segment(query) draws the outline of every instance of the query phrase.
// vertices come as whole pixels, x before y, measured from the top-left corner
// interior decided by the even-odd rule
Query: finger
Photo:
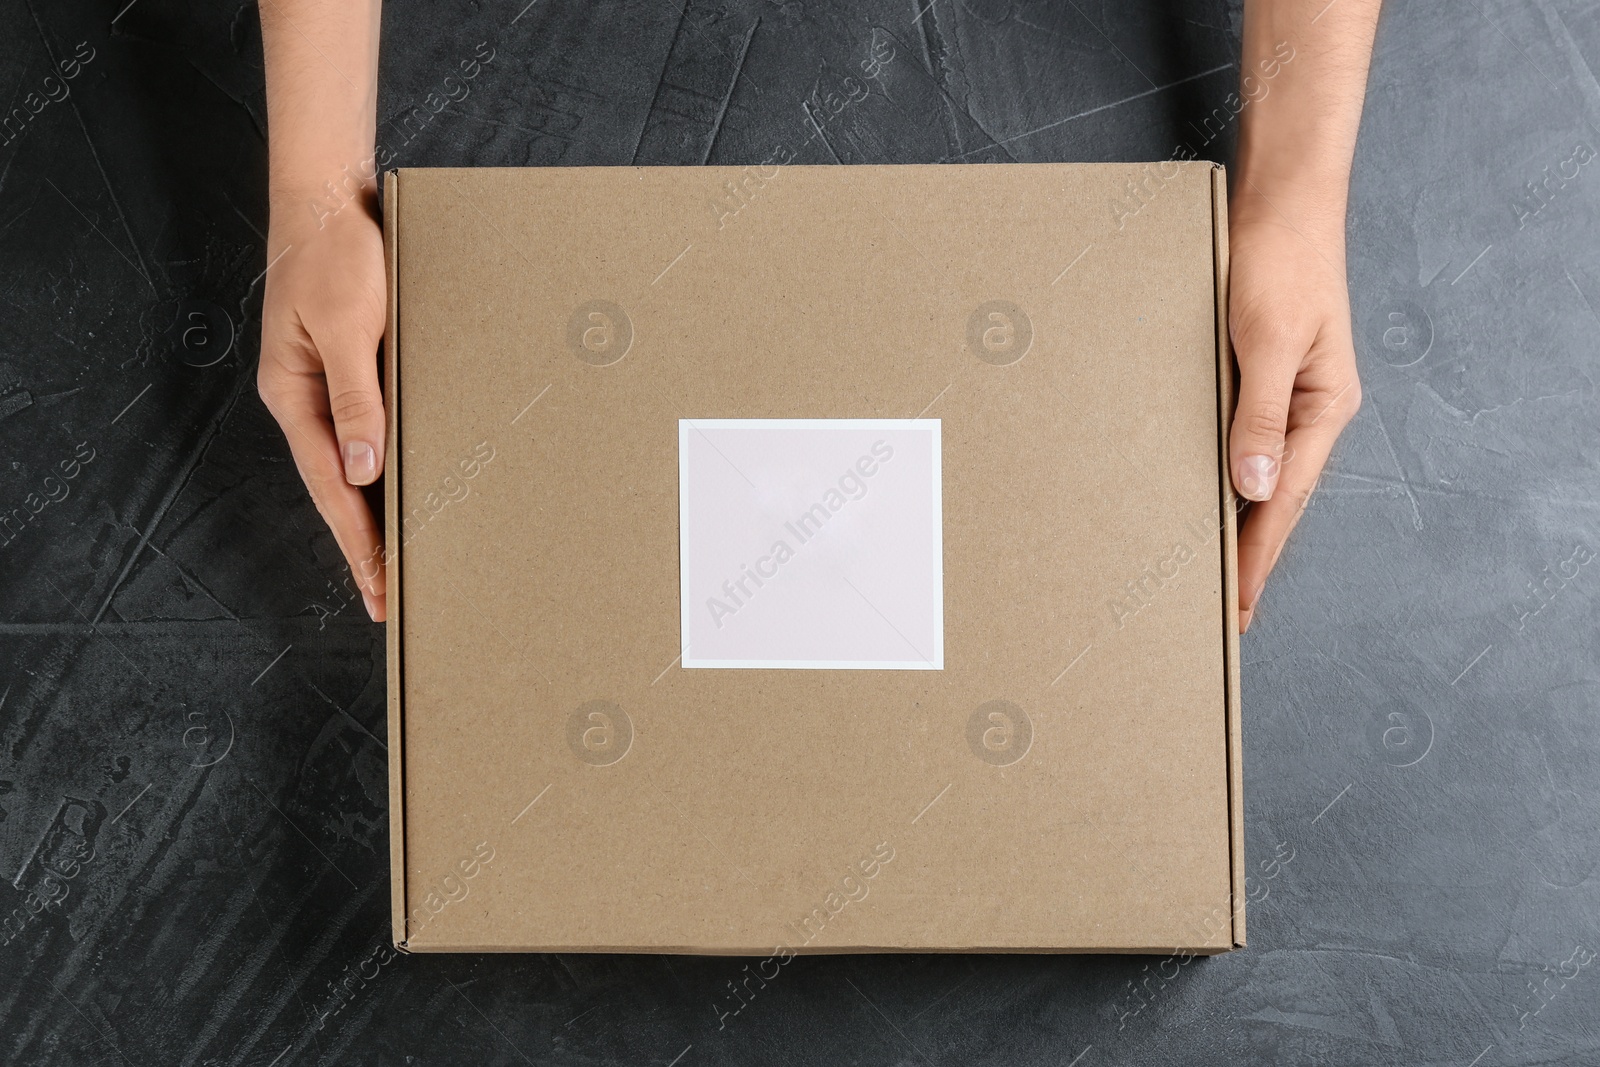
[[[1316,421],[1291,430],[1286,439],[1287,450],[1276,489],[1270,499],[1252,505],[1238,538],[1238,584],[1241,633],[1247,631],[1268,576],[1276,564],[1289,535],[1304,511],[1344,423],[1334,419]]]
[[[369,616],[375,621],[384,621],[386,582],[382,533],[360,489],[347,483],[334,459],[336,443],[329,421],[313,420],[307,434],[299,422],[288,423],[291,452],[313,500],[335,538],[355,578]]]
[[[319,512],[327,523],[352,570],[370,616],[376,621],[384,620],[386,579],[382,533],[360,489],[345,480],[328,405],[327,391],[320,375],[285,373],[262,383],[263,401],[284,430],[297,467]]]
[[[1276,338],[1264,341],[1242,337],[1239,353],[1240,380],[1239,395],[1230,431],[1231,472],[1236,490],[1248,500],[1260,502],[1271,499],[1278,484],[1283,459],[1289,410],[1296,376],[1305,357],[1307,346]]]
[[[352,486],[370,485],[381,475],[384,456],[385,424],[383,400],[378,378],[377,337],[352,322],[312,337],[323,360],[328,402],[339,448],[338,452],[344,479]]]

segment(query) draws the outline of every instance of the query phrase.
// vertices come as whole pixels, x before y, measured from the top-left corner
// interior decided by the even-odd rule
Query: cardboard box
[[[1224,451],[1232,385],[1225,316],[1225,179],[1211,164],[405,170],[386,175],[385,224],[389,262],[388,641],[394,942],[410,951],[628,951],[751,954],[785,962],[792,953],[863,951],[1219,952],[1245,943],[1233,513]]]

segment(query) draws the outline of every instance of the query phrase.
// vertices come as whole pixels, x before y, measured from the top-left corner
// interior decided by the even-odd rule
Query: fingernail
[[[1242,495],[1253,501],[1264,501],[1270,499],[1274,492],[1279,472],[1279,464],[1277,460],[1269,456],[1257,454],[1243,457],[1238,461],[1239,475],[1239,488]]]
[[[362,588],[361,593],[364,605],[371,620],[377,622],[377,610],[375,602],[371,594]]]
[[[351,484],[360,486],[372,483],[376,477],[376,453],[371,445],[363,441],[349,441],[343,447],[343,460],[346,479]]]

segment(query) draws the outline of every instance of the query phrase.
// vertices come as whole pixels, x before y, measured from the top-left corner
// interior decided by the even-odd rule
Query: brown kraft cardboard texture
[[[404,170],[386,175],[384,210],[392,309],[386,341],[389,730],[394,941],[410,951],[637,951],[748,954],[867,951],[1222,952],[1245,941],[1234,507],[1224,456],[1233,385],[1226,327],[1226,187],[1218,167],[1169,164]],[[942,488],[942,670],[685,669],[680,641],[679,420],[938,419]]]

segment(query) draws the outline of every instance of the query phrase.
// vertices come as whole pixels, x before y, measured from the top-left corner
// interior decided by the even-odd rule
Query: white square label
[[[940,422],[935,419],[904,420],[679,420],[682,661],[684,668],[943,669],[943,602]]]

